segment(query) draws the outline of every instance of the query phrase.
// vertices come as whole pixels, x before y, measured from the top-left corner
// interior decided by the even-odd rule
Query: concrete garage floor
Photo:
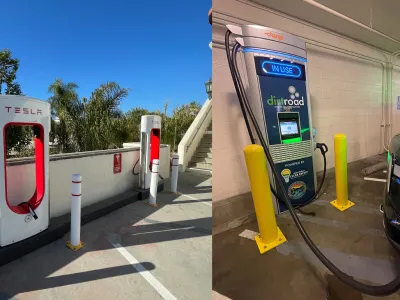
[[[211,177],[180,172],[178,189],[183,195],[176,195],[166,191],[158,194],[158,208],[147,206],[147,200],[133,203],[82,227],[81,238],[85,245],[82,249],[74,252],[65,247],[65,242],[69,239],[69,235],[57,241],[0,268],[0,300],[8,299],[31,300],[83,299],[87,300],[112,299],[200,299],[211,299],[211,232],[212,228],[211,189]],[[166,180],[165,187],[169,190],[170,183]]]
[[[235,300],[246,299],[269,299],[324,300],[330,272],[321,264],[304,242],[289,214],[278,215],[277,222],[288,241],[275,249],[260,255],[255,242],[247,232],[247,237],[238,236],[247,230],[259,232],[256,220],[232,230],[213,236],[213,290],[221,295]],[[335,198],[335,185],[334,170],[328,170],[325,186],[319,200],[304,208],[304,212],[316,212],[314,217],[302,215],[301,219],[307,232],[323,253],[337,265],[341,270],[366,283],[381,285],[393,279],[400,269],[398,255],[386,239],[382,223],[382,217],[378,208],[381,203],[385,184],[381,182],[365,181],[360,173],[361,169],[386,159],[386,156],[377,156],[348,164],[349,198],[357,205],[344,212],[340,212],[328,203]],[[342,285],[336,289],[341,297],[336,299],[400,299],[400,293],[386,297],[373,297],[360,294]],[[386,178],[386,174],[380,171],[368,177]]]

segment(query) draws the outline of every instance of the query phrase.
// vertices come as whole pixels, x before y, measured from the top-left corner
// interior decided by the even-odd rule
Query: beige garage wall
[[[348,162],[384,152],[381,126],[382,118],[381,112],[383,67],[380,63],[368,61],[355,57],[358,53],[385,62],[384,53],[372,48],[313,26],[308,25],[271,10],[244,1],[228,0],[213,0],[213,171],[213,202],[249,192],[249,187],[242,149],[250,143],[240,109],[227,63],[223,44],[226,24],[258,24],[283,30],[306,39],[308,56],[309,87],[311,98],[313,127],[317,127],[317,141],[325,142],[331,150],[327,156],[328,169],[333,167],[333,136],[337,133],[345,133],[348,138]],[[393,133],[400,130],[400,114],[396,105],[397,97],[400,93],[400,70],[396,68],[393,77]],[[318,42],[339,46],[356,54],[352,55],[339,53],[334,50],[329,50]],[[322,158],[316,154],[318,171],[322,170]]]
[[[392,80],[392,130],[392,134],[400,133],[400,109],[397,109],[397,105],[398,97],[400,97],[400,67],[396,66],[394,68]],[[400,60],[396,63],[399,64]]]

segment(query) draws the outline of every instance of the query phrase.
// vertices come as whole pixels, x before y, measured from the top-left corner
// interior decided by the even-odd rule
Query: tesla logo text
[[[6,106],[5,108],[8,113],[24,114],[37,115],[42,115],[42,110],[38,109],[27,108],[15,107],[10,107]]]
[[[270,38],[275,39],[281,41],[284,39],[283,35],[272,32],[266,32],[265,35],[266,35]]]

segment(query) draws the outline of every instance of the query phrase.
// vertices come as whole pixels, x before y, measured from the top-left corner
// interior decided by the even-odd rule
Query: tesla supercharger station
[[[48,148],[49,142],[50,120],[50,104],[46,102],[23,96],[0,95],[0,101],[1,147],[3,150],[3,158],[0,169],[1,174],[0,195],[0,247],[6,246],[28,238],[48,228],[49,224],[49,152]],[[7,167],[6,158],[6,130],[8,126],[32,126],[33,130],[33,140],[35,152],[35,186],[32,196],[28,199],[15,199],[11,194],[11,190],[22,189],[24,188],[23,176],[15,179],[10,169],[15,167]]]
[[[141,116],[141,139],[140,164],[139,183],[140,189],[144,190],[148,190],[150,187],[152,165],[153,159],[160,159],[161,128],[161,117],[156,115]]]

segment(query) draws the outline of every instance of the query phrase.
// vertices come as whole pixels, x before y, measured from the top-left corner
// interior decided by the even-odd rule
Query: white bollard
[[[177,154],[173,154],[172,159],[172,163],[171,182],[171,192],[176,193],[177,193],[178,172],[179,166],[179,155]]]
[[[150,188],[149,205],[153,206],[157,206],[156,200],[157,196],[158,183],[159,171],[159,159],[154,159],[152,165],[152,171],[150,184]]]
[[[79,174],[72,174],[72,192],[71,215],[71,224],[70,241],[66,243],[69,248],[75,251],[83,247],[83,244],[80,239],[81,215],[81,188],[82,176]]]

